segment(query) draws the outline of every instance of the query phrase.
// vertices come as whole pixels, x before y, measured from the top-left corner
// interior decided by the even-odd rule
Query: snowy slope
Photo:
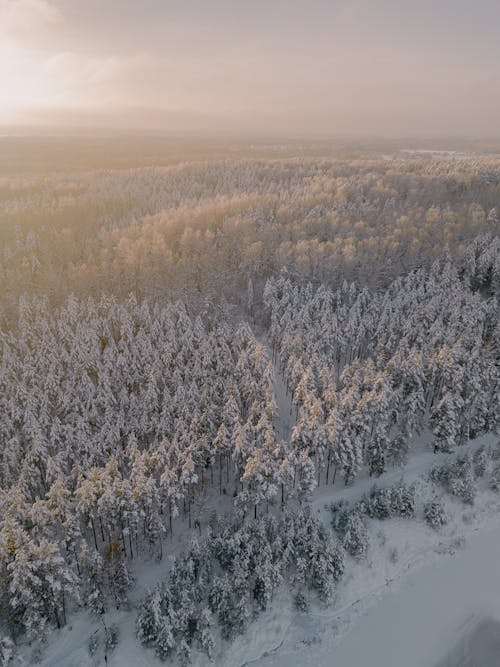
[[[467,621],[471,626],[490,615],[489,609],[495,610],[495,599],[500,607],[500,586],[490,586],[496,581],[500,550],[500,498],[484,489],[478,495],[474,507],[466,507],[459,501],[445,499],[450,520],[447,526],[436,532],[417,519],[408,520],[370,521],[371,541],[368,559],[359,563],[349,559],[346,574],[340,583],[335,602],[328,607],[318,606],[305,615],[294,612],[290,601],[285,595],[250,628],[250,632],[231,646],[221,664],[225,667],[270,666],[362,667],[366,665],[373,667],[432,667],[460,640],[460,627]],[[376,481],[381,486],[393,484],[404,476],[406,482],[417,481],[421,499],[435,491],[422,478],[431,467],[450,459],[449,455],[422,452],[411,459],[403,472],[399,470],[388,473]],[[365,478],[348,488],[320,488],[312,505],[327,523],[330,515],[323,505],[342,498],[352,501],[360,499],[372,486],[373,478]],[[427,655],[421,647],[424,637],[417,628],[426,620],[436,629]],[[468,444],[468,452],[476,451],[481,445],[496,442],[497,437],[484,436]],[[492,554],[488,567],[484,568],[483,548]],[[407,643],[415,662],[406,661],[404,650]],[[469,605],[475,590],[479,600]],[[450,663],[450,667],[462,667],[461,663]],[[433,609],[439,610],[433,620]],[[486,595],[484,605],[478,603]],[[484,667],[479,663],[470,667]]]
[[[296,612],[287,593],[283,591],[275,598],[272,608],[251,624],[246,634],[227,647],[215,663],[221,667],[283,667],[287,666],[346,667],[437,667],[438,663],[476,623],[484,619],[500,617],[500,590],[497,573],[500,556],[500,497],[487,490],[481,490],[472,509],[450,498],[446,501],[450,522],[437,533],[418,519],[395,519],[370,522],[370,547],[367,560],[358,563],[350,558],[333,603],[327,607],[316,603],[306,615]],[[142,563],[136,569],[137,581],[131,596],[131,609],[106,614],[106,624],[116,623],[120,630],[120,644],[108,657],[108,667],[157,667],[162,664],[151,651],[140,646],[135,637],[135,609],[147,587],[166,576],[169,558],[160,563]],[[96,667],[104,664],[102,658],[90,658],[87,647],[90,636],[100,625],[83,613],[72,617],[70,626],[54,633],[42,659],[31,663],[49,667]],[[390,471],[376,481],[382,486],[397,482],[403,474],[406,481],[419,480],[419,497],[433,491],[420,478],[434,465],[446,459],[446,455],[423,452],[411,458],[405,470]],[[312,506],[328,522],[330,516],[324,504],[344,497],[354,502],[370,489],[374,479],[362,478],[350,487],[336,486],[319,488]],[[497,437],[486,436],[468,444],[467,450],[473,451],[483,444],[496,442]],[[171,546],[170,554],[181,549],[182,538]],[[203,656],[193,663],[200,667],[208,664]]]
[[[488,662],[493,656],[484,654],[479,658],[481,662],[466,663],[467,651],[464,645],[475,628],[491,621],[500,621],[500,585],[498,577],[498,564],[500,560],[500,518],[494,517],[469,538],[465,547],[451,556],[438,558],[410,575],[380,599],[376,599],[368,611],[357,619],[344,637],[337,641],[335,624],[326,625],[317,643],[284,649],[271,656],[257,660],[251,664],[261,667],[305,667],[309,665],[317,667],[363,667],[434,667],[446,665],[484,667],[488,664],[500,664],[500,655],[496,655],[496,662]],[[453,654],[455,662],[448,662],[448,656]]]

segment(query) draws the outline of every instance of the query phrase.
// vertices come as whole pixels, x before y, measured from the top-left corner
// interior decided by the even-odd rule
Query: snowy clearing
[[[500,620],[500,591],[497,582],[498,563],[500,558],[500,522],[495,516],[468,538],[466,546],[454,554],[445,557],[431,558],[431,562],[394,584],[386,594],[374,593],[369,608],[354,621],[349,631],[339,640],[335,637],[342,618],[326,624],[316,642],[299,645],[295,644],[267,658],[263,658],[252,663],[261,667],[308,666],[326,667],[333,664],[337,667],[356,667],[364,665],[383,667],[404,665],[408,667],[459,667],[470,665],[499,665],[499,655],[481,655],[480,662],[467,662],[467,646],[461,643],[477,628],[483,633],[488,631],[488,624]],[[490,642],[491,651],[498,650],[498,642]]]

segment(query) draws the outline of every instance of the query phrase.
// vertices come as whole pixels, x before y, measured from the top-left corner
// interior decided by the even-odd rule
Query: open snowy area
[[[495,516],[464,537],[465,543],[450,555],[428,553],[426,557],[422,555],[422,562],[401,575],[402,579],[388,584],[386,590],[377,590],[358,602],[359,608],[354,611],[355,618],[345,619],[346,612],[329,619],[328,614],[315,616],[312,624],[316,633],[297,642],[289,639],[281,648],[268,657],[258,658],[245,664],[285,666],[289,665],[326,667],[333,664],[342,667],[370,664],[379,667],[402,664],[412,667],[493,667],[500,663],[500,615],[499,592],[495,580],[500,554],[499,521]],[[343,632],[338,638],[339,625]]]

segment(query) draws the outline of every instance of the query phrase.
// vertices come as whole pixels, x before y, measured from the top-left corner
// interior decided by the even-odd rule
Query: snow
[[[479,626],[479,636],[486,631],[491,634],[490,624],[500,620],[500,592],[496,584],[500,549],[499,523],[497,518],[471,538],[463,551],[439,559],[409,575],[402,584],[397,583],[392,591],[383,595],[378,588],[368,593],[368,600],[360,599],[356,605],[372,604],[367,612],[349,622],[349,614],[356,613],[356,609],[346,609],[333,619],[328,613],[314,615],[306,620],[305,627],[301,629],[288,624],[276,651],[268,648],[259,657],[240,663],[225,661],[223,666],[252,664],[256,667],[331,667],[360,667],[367,664],[373,667],[439,667],[456,667],[496,665],[500,664],[500,654],[491,655],[499,642],[489,641],[490,654],[480,653],[485,646],[476,640],[472,647],[480,661],[471,663],[465,662],[470,645],[470,640],[459,646],[458,651],[454,648],[471,626]],[[343,622],[352,623],[350,630],[339,640],[337,636]]]
[[[474,507],[468,508],[456,500],[444,499],[450,523],[439,531],[432,530],[420,519],[369,522],[371,543],[367,560],[359,563],[351,560],[339,588],[335,603],[329,607],[318,606],[305,615],[295,613],[281,601],[283,613],[278,624],[273,624],[273,615],[267,614],[257,622],[261,633],[254,640],[243,638],[223,663],[224,667],[251,665],[258,667],[359,667],[474,667],[500,664],[500,654],[489,655],[496,651],[495,622],[500,620],[500,586],[496,585],[500,548],[500,499],[484,488],[478,495]],[[406,482],[418,480],[420,499],[435,491],[421,476],[440,459],[447,456],[424,453],[412,458],[403,476]],[[325,512],[324,501],[343,497],[355,502],[369,489],[374,480],[365,479],[342,491],[320,490],[314,502],[317,511]],[[397,481],[402,477],[399,471],[382,476],[381,487]],[[487,435],[470,444],[469,452],[497,439]],[[470,651],[475,652],[472,664],[467,662]],[[234,657],[246,655],[246,660],[235,661]]]
[[[452,150],[446,150],[424,149],[418,148],[420,149],[400,149],[401,154],[414,156],[429,157],[433,159],[462,160],[471,159],[475,157],[482,157],[482,154],[471,152],[464,152]]]
[[[448,499],[444,502],[451,521],[440,531],[431,530],[421,519],[370,521],[370,546],[367,559],[360,562],[349,559],[345,575],[338,588],[335,601],[328,607],[315,602],[307,615],[295,611],[288,593],[282,590],[276,595],[271,609],[259,616],[250,626],[246,634],[224,648],[215,663],[221,667],[331,667],[403,667],[487,667],[500,664],[500,657],[494,657],[498,647],[496,622],[500,622],[500,587],[495,585],[500,557],[500,497],[482,489],[473,508],[467,509],[458,501]],[[181,551],[193,533],[188,530],[186,522],[176,521],[174,527],[174,539],[166,540],[164,560],[159,563],[147,558],[133,564],[136,584],[130,594],[130,608],[106,613],[105,623],[119,627],[119,644],[106,660],[109,667],[158,667],[162,664],[152,651],[141,646],[135,636],[136,611],[145,590],[166,577],[172,556]],[[103,630],[102,625],[83,611],[71,617],[69,626],[52,634],[42,658],[31,662],[42,667],[99,667],[104,664],[102,650],[91,658],[88,649],[89,639],[94,632]],[[435,490],[422,478],[430,468],[450,460],[450,455],[429,451],[429,439],[425,433],[414,445],[411,458],[403,469],[392,469],[376,480],[377,486],[389,486],[404,478],[405,483],[418,483],[420,503]],[[313,495],[312,508],[328,525],[331,519],[328,504],[341,499],[356,503],[376,482],[364,470],[350,487],[345,487],[339,475],[334,486],[320,486]],[[280,373],[278,360],[273,360],[273,384],[277,409],[276,428],[279,438],[289,439],[295,422],[295,412]],[[203,514],[206,518],[213,509],[227,509],[229,498],[212,492],[204,501]],[[496,436],[482,436],[456,452],[473,452],[483,445],[496,442]],[[194,667],[206,667],[208,659],[200,654],[194,656]]]
[[[270,609],[259,616],[244,635],[225,647],[224,654],[215,660],[219,667],[332,667],[402,667],[489,667],[490,653],[496,651],[496,621],[500,622],[500,587],[497,583],[500,558],[500,496],[482,488],[473,507],[466,507],[459,500],[445,499],[446,511],[451,518],[447,526],[438,531],[431,530],[421,519],[393,519],[385,521],[369,521],[370,545],[367,559],[358,563],[350,558],[334,602],[329,607],[316,602],[306,615],[295,611],[286,590],[277,594]],[[190,533],[179,526],[175,540],[166,543],[167,557],[159,563],[146,559],[135,565],[136,585],[132,591],[129,608],[106,613],[106,625],[117,624],[120,634],[119,646],[108,657],[108,667],[158,667],[162,664],[151,650],[144,650],[135,637],[136,609],[146,588],[166,576],[171,556],[181,550]],[[88,651],[89,637],[103,625],[82,612],[71,617],[69,626],[52,634],[42,659],[30,662],[44,667],[100,667],[105,664],[101,653],[91,658]],[[420,502],[435,490],[422,478],[429,468],[453,456],[422,451],[411,458],[404,470],[390,471],[376,481],[381,486],[390,485],[404,477],[406,482],[417,481]],[[367,477],[346,488],[341,484],[317,489],[312,507],[328,522],[331,516],[325,505],[342,498],[355,502],[372,487],[373,478]],[[498,436],[483,436],[466,446],[471,453],[482,445],[496,442]],[[474,663],[467,662],[470,651],[479,651],[482,647],[489,652]],[[209,664],[204,656],[196,655],[194,667],[205,667]]]
[[[498,667],[500,652],[500,623],[492,618],[478,618],[472,617],[466,625],[467,633],[453,652],[440,662],[438,667],[473,667],[478,664],[482,667]]]
[[[295,424],[295,410],[291,400],[291,395],[287,392],[285,382],[284,382],[277,358],[273,358],[273,388],[276,405],[276,413],[275,426],[278,439],[289,441],[291,436],[292,430]],[[267,343],[266,345],[269,355],[272,359],[272,352]]]
[[[395,485],[403,478],[407,484],[413,483],[433,467],[448,463],[451,459],[449,454],[443,452],[434,454],[429,445],[430,437],[426,439],[425,434],[413,448],[417,452],[411,455],[406,465],[390,469],[380,477],[370,477],[366,468],[359,473],[351,486],[345,487],[343,482],[338,476],[334,487],[320,486],[315,492],[312,503],[313,508],[322,515],[323,520],[329,521],[329,513],[324,504],[335,502],[341,499],[352,502],[359,500],[370,491],[374,484],[381,488]],[[494,436],[486,435],[471,441],[462,449],[458,448],[455,454],[474,454],[480,447],[491,444],[496,441]]]
[[[299,654],[280,656],[275,659],[259,661],[255,665],[294,666],[314,665],[320,667],[333,664],[337,667],[352,667],[366,665],[373,667],[403,666],[408,667],[434,667],[441,658],[447,659],[451,648],[460,641],[468,626],[475,623],[488,623],[490,619],[500,619],[500,593],[497,576],[500,551],[499,519],[495,517],[479,532],[471,538],[465,548],[451,557],[441,558],[412,574],[390,594],[385,596],[357,621],[351,631],[336,645],[334,636],[326,634],[320,645]],[[460,662],[441,662],[440,667],[446,665],[459,667]],[[495,665],[500,664],[500,654],[497,653]],[[484,667],[485,662],[473,663]],[[488,660],[492,656],[482,656]]]

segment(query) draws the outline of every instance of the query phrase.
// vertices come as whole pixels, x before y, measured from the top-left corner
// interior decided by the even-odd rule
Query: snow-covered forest
[[[283,276],[266,284],[263,300],[270,311],[270,338],[283,366],[286,383],[292,394],[298,418],[291,439],[296,449],[315,461],[319,481],[324,472],[327,479],[333,467],[333,479],[339,469],[349,483],[362,465],[367,465],[371,474],[382,474],[389,462],[396,464],[405,460],[411,447],[411,438],[426,429],[432,430],[435,450],[450,449],[484,432],[494,432],[499,425],[500,379],[498,361],[500,330],[498,297],[500,293],[499,237],[483,236],[468,245],[461,270],[445,255],[428,269],[415,270],[376,293],[346,282],[334,291],[325,287],[297,286]]]
[[[498,437],[500,418],[500,159],[493,157],[438,158],[399,154],[393,157],[253,159],[195,162],[166,167],[0,176],[0,665],[57,664],[48,644],[72,626],[84,628],[85,654],[75,665],[125,664],[114,652],[131,626],[145,665],[221,663],[239,637],[283,599],[303,616],[316,604],[335,608],[338,583],[365,559],[369,544],[367,522],[395,516],[424,522],[430,531],[446,530],[445,494],[472,506],[478,489],[494,499],[500,488]],[[435,458],[421,487],[399,480],[417,456]],[[346,504],[358,487],[397,474],[396,481]]]
[[[14,318],[20,294],[50,295],[51,301],[61,303],[70,295],[99,297],[103,289],[122,299],[131,293],[161,301],[180,298],[199,308],[208,300],[245,304],[262,293],[265,281],[286,267],[290,276],[338,287],[345,280],[376,289],[416,268],[430,265],[448,247],[451,257],[462,257],[469,240],[489,232],[497,235],[500,215],[500,172],[497,158],[441,159],[402,157],[392,159],[313,159],[208,161],[161,168],[76,172],[0,178],[2,311]]]

